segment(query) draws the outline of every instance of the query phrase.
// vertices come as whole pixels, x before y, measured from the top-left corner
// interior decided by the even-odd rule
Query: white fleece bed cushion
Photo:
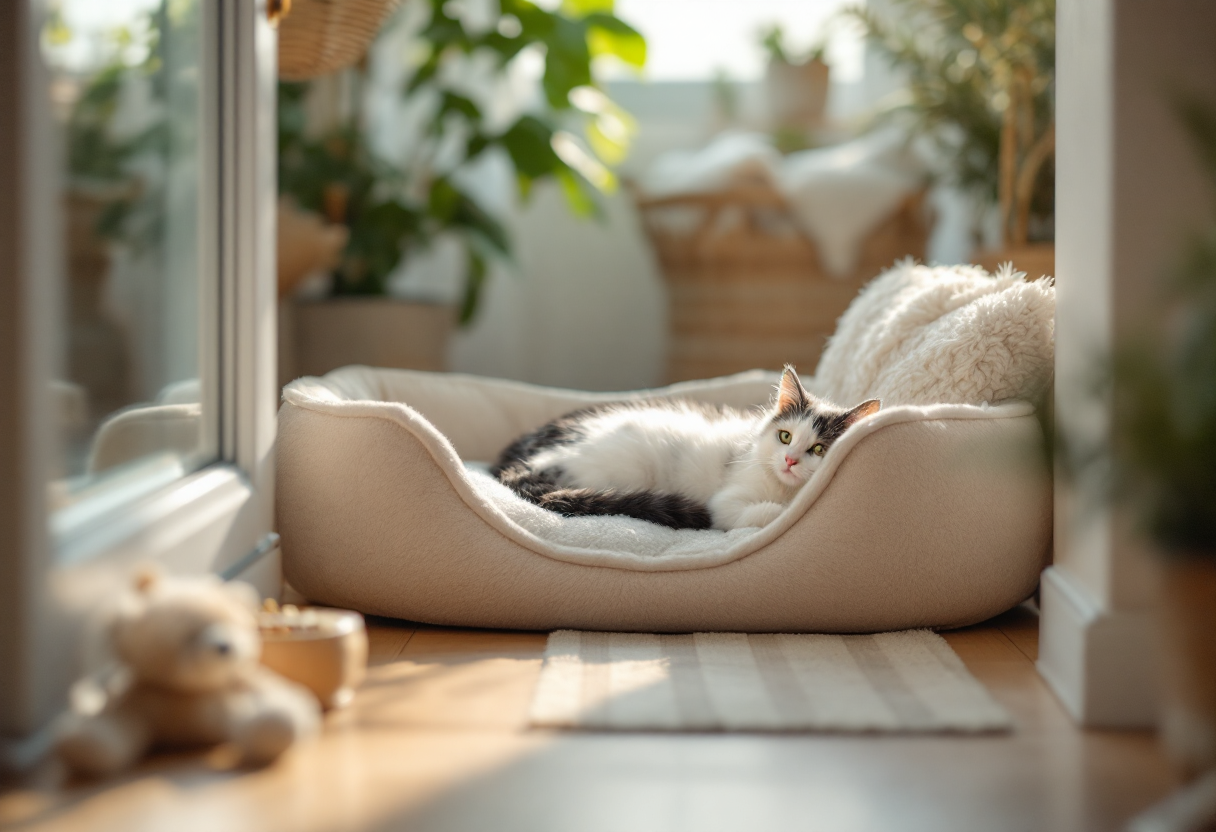
[[[520,434],[572,409],[599,401],[677,395],[737,406],[762,405],[770,396],[777,375],[760,371],[629,394],[593,394],[468,376],[349,367],[320,378],[299,379],[285,389],[279,429],[277,498],[285,577],[309,599],[370,613],[439,624],[530,629],[572,628],[623,631],[764,631],[868,632],[921,627],[955,627],[984,620],[1031,595],[1048,552],[1051,528],[1050,485],[1043,462],[1041,430],[1030,404],[892,406],[851,428],[829,452],[820,469],[783,515],[763,530],[677,531],[627,518],[564,518],[526,503],[464,461],[488,461]]]

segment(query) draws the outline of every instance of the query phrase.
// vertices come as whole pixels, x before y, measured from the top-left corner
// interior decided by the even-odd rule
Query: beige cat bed
[[[980,270],[904,267],[877,279],[849,309],[808,388],[847,404],[875,394],[884,397],[885,409],[855,425],[834,445],[813,478],[779,519],[760,530],[678,531],[623,517],[562,517],[522,501],[478,469],[515,437],[562,413],[600,400],[677,395],[743,407],[767,402],[777,375],[761,371],[630,394],[590,394],[473,377],[353,367],[288,385],[280,415],[277,488],[285,574],[294,587],[313,600],[377,614],[442,624],[539,629],[573,628],[655,631],[869,631],[968,624],[1001,612],[1032,594],[1049,548],[1052,500],[1042,452],[1042,434],[1030,401],[1043,393],[1050,373],[1053,291],[1046,282],[1026,283],[1011,275],[993,279]]]

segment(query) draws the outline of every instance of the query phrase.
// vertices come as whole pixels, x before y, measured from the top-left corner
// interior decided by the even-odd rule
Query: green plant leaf
[[[614,8],[614,0],[562,0],[560,7],[561,13],[573,17],[585,17],[594,13],[611,13]]]
[[[552,146],[559,159],[570,169],[578,174],[581,178],[603,193],[614,193],[618,184],[615,174],[587,152],[572,134],[565,131],[556,131],[552,139]]]
[[[559,17],[552,33],[544,40],[547,48],[542,84],[549,106],[556,110],[564,110],[570,107],[569,94],[574,88],[592,84],[590,63],[591,57],[588,44],[586,26],[580,21]]]
[[[533,189],[534,179],[527,175],[517,171],[516,178],[519,196],[522,203],[526,204],[530,201]]]
[[[628,140],[622,141],[612,135],[604,133],[603,119],[598,118],[589,121],[585,130],[588,143],[595,154],[604,162],[609,165],[615,165],[623,161],[628,152],[629,144]]]
[[[496,219],[489,214],[471,197],[458,190],[458,198],[454,213],[450,220],[450,226],[462,232],[465,237],[474,241],[486,256],[495,255],[506,258],[510,256],[510,243],[509,236],[504,226]]]
[[[644,37],[632,27],[611,14],[595,13],[587,16],[584,20],[588,27],[588,39],[591,56],[611,55],[640,70],[647,60],[647,46]]]
[[[493,140],[488,136],[480,132],[473,132],[469,137],[466,144],[465,156],[466,160],[472,160],[489,147]]]
[[[552,173],[560,166],[560,162],[551,145],[553,129],[535,116],[525,115],[518,120],[500,137],[500,142],[509,154],[518,173],[531,179],[539,178]]]
[[[636,122],[631,115],[619,107],[598,89],[583,87],[572,91],[570,98],[575,107],[590,115],[585,130],[589,145],[598,157],[607,164],[615,165],[624,160],[637,129]]]
[[[405,94],[411,94],[433,79],[437,73],[441,62],[442,51],[433,47],[430,56],[423,62],[405,84]]]
[[[478,253],[469,247],[468,252],[468,265],[463,295],[460,307],[458,321],[461,326],[466,326],[474,320],[479,309],[480,300],[488,272],[486,260]]]
[[[527,0],[501,0],[500,7],[503,14],[512,14],[520,21],[521,27],[520,39],[531,43],[545,40],[551,35],[556,24],[557,16],[553,13],[542,9]]]
[[[498,57],[499,65],[504,65],[516,56],[525,48],[531,45],[538,38],[535,34],[523,32],[518,36],[509,38],[496,32],[489,33],[481,40],[480,45],[493,51]]]
[[[575,215],[581,217],[602,217],[602,210],[594,196],[592,187],[570,168],[562,166],[554,174],[560,185],[570,208]]]
[[[428,205],[428,215],[445,225],[451,222],[458,211],[461,195],[459,191],[445,178],[439,178],[433,182],[430,189]]]
[[[443,91],[441,99],[441,104],[435,119],[436,123],[441,121],[444,115],[453,112],[461,114],[471,121],[479,121],[482,116],[480,109],[471,99],[448,91]]]

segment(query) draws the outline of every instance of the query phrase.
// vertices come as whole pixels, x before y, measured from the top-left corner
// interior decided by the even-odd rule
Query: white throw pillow
[[[1026,282],[1023,274],[1005,266],[992,276],[979,266],[930,267],[906,262],[896,266],[867,285],[844,313],[825,350],[811,386],[817,393],[842,404],[878,397],[885,405],[949,403],[978,405],[1016,399],[1039,403],[1046,392],[1053,372],[1055,292],[1052,278]]]

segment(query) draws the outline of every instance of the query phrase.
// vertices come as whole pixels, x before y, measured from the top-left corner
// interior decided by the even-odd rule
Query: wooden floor
[[[0,795],[0,828],[25,830],[283,832],[415,830],[554,832],[763,830],[1035,832],[1121,829],[1126,819],[1165,794],[1174,782],[1153,737],[1141,732],[1083,732],[1075,729],[1036,673],[1037,619],[1032,610],[1021,608],[985,624],[945,635],[971,670],[1014,715],[1018,726],[1010,736],[942,737],[811,735],[686,735],[553,733],[527,730],[524,719],[544,648],[544,634],[460,630],[371,621],[373,668],[354,705],[331,716],[324,738],[261,772],[233,772],[221,749],[207,757],[155,757],[132,775],[105,786],[64,786],[51,766],[30,783]]]

